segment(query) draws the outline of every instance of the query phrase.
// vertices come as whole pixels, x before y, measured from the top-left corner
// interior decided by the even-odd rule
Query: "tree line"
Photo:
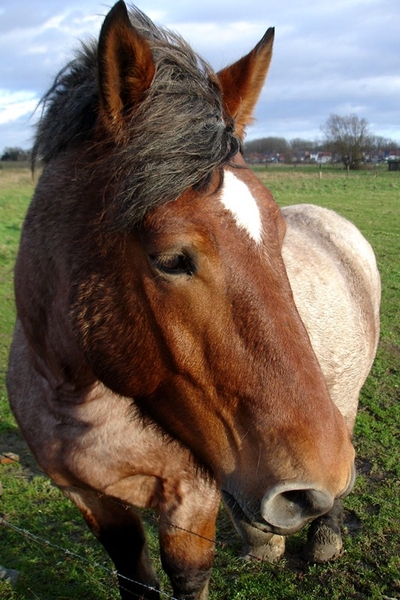
[[[326,152],[330,153],[346,167],[350,169],[358,169],[368,156],[383,157],[395,152],[400,157],[400,144],[394,140],[373,134],[367,121],[355,115],[343,116],[332,114],[321,128],[324,137],[318,141],[300,138],[296,138],[289,141],[280,137],[269,137],[246,142],[244,146],[245,154],[249,160],[254,156],[263,156],[273,160],[278,160],[282,159],[286,162],[298,162],[306,160],[320,153]]]
[[[1,161],[17,162],[26,161],[30,161],[31,157],[31,150],[25,150],[20,147],[6,147],[3,152],[0,158]]]
[[[245,157],[250,161],[261,157],[266,160],[281,160],[285,162],[293,163],[310,160],[319,153],[329,152],[344,164],[348,169],[358,169],[368,156],[384,157],[395,151],[400,160],[400,144],[396,141],[373,134],[367,121],[355,115],[343,116],[332,114],[321,128],[323,135],[323,140],[316,141],[300,138],[296,138],[289,141],[281,137],[267,137],[246,142],[244,146]],[[0,158],[1,161],[29,161],[31,157],[31,151],[16,147],[7,147]]]

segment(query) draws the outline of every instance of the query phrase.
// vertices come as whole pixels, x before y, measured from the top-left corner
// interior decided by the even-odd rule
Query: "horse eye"
[[[185,254],[167,254],[163,255],[154,255],[150,256],[151,263],[155,268],[164,273],[174,275],[180,275],[185,274],[190,276],[194,274],[195,268],[193,260]]]

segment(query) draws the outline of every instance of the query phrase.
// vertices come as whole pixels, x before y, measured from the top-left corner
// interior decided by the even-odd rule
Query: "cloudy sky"
[[[400,141],[400,0],[253,0],[137,0],[137,5],[157,23],[179,32],[217,70],[246,54],[259,40],[269,26],[276,26],[276,35],[272,65],[256,111],[256,123],[248,132],[248,139],[271,136],[314,139],[321,137],[321,127],[331,113],[346,115],[354,113],[368,120],[373,133]],[[0,0],[0,152],[7,146],[31,147],[36,116],[32,116],[39,99],[50,85],[54,76],[70,57],[79,40],[98,34],[104,16],[113,1],[96,0]]]

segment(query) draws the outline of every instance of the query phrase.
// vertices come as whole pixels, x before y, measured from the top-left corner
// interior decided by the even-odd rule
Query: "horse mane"
[[[36,135],[33,151],[33,160],[40,158],[46,164],[67,151],[83,149],[85,153],[97,148],[96,166],[100,161],[103,174],[107,167],[115,185],[114,197],[118,205],[118,218],[130,226],[140,221],[148,210],[164,202],[174,200],[189,188],[206,186],[213,172],[229,162],[240,149],[240,141],[234,133],[233,119],[224,111],[221,90],[217,77],[207,62],[201,59],[179,35],[158,27],[139,10],[132,6],[129,15],[131,23],[147,40],[151,49],[155,66],[155,75],[144,99],[136,108],[132,118],[127,119],[123,142],[99,139],[97,124],[100,112],[100,97],[98,83],[98,47],[96,42],[83,43],[73,59],[58,73],[53,84],[41,101],[43,109]]]

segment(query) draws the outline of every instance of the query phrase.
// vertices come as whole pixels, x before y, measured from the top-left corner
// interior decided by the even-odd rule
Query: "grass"
[[[400,598],[400,320],[399,316],[400,274],[400,173],[390,173],[385,170],[351,173],[348,178],[345,172],[323,168],[322,178],[315,168],[256,168],[257,175],[271,190],[280,205],[309,202],[332,208],[353,221],[369,239],[375,249],[382,278],[381,340],[376,361],[362,393],[355,432],[355,441],[359,474],[354,492],[346,499],[345,544],[346,552],[338,562],[326,565],[310,566],[298,559],[298,551],[305,534],[301,532],[289,540],[286,558],[275,566],[259,563],[245,563],[239,558],[240,542],[223,511],[218,520],[218,542],[210,595],[211,600],[311,600],[332,600]],[[33,183],[28,170],[0,169],[0,304],[0,451],[10,450],[20,454],[21,462],[0,466],[0,480],[4,489],[0,499],[0,516],[28,534],[0,525],[0,565],[19,570],[21,574],[15,590],[6,582],[0,582],[0,598],[7,600],[66,600],[78,598],[85,600],[118,599],[114,576],[103,568],[112,569],[110,561],[84,525],[78,512],[38,469],[20,437],[7,403],[4,382],[7,356],[14,318],[12,272],[23,217],[33,190]],[[157,556],[156,528],[152,516],[147,516],[151,552]]]

